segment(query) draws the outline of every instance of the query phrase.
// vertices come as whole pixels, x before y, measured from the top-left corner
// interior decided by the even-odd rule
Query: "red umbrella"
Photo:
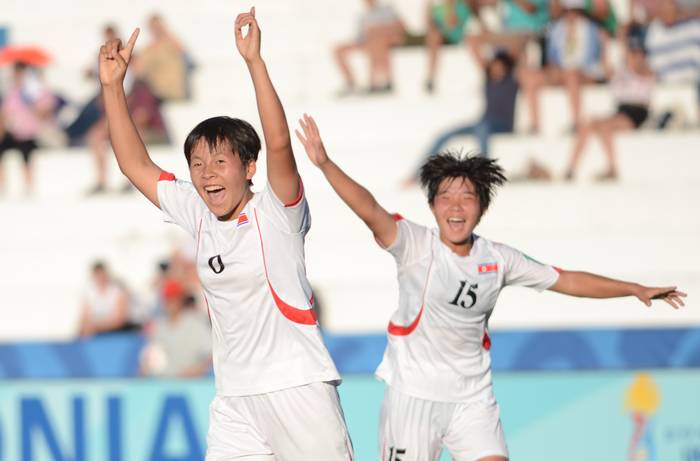
[[[17,62],[21,62],[31,66],[42,67],[47,65],[51,61],[51,57],[47,52],[40,48],[35,46],[17,46],[9,45],[0,49],[0,65],[13,64]]]

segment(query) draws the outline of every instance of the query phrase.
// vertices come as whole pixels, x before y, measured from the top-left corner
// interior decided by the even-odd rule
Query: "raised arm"
[[[375,199],[369,191],[355,181],[344,172],[332,161],[328,157],[317,126],[313,118],[305,114],[299,122],[304,134],[296,130],[296,134],[303,145],[312,163],[320,169],[337,194],[350,208],[369,228],[380,245],[387,247],[393,243],[396,237],[397,227],[392,215],[387,212]]]
[[[142,194],[158,207],[157,182],[162,171],[151,159],[130,115],[123,86],[124,77],[140,30],[136,29],[132,34],[126,46],[122,47],[121,41],[117,39],[108,41],[101,47],[99,55],[99,73],[105,110],[109,129],[109,133],[112,145],[120,170]]]
[[[586,272],[561,271],[558,280],[549,290],[578,297],[599,298],[610,298],[630,296],[635,296],[647,306],[651,306],[651,301],[655,299],[662,299],[676,309],[684,305],[682,298],[687,297],[685,293],[677,291],[676,287],[648,287],[637,284],[612,279]]]
[[[254,6],[249,13],[238,14],[235,24],[236,45],[247,65],[254,85],[258,110],[261,121],[266,148],[268,180],[275,194],[285,203],[293,201],[299,193],[300,182],[291,144],[291,139],[283,107],[268,74],[266,66],[260,55],[260,43],[261,33],[255,15]],[[249,27],[244,38],[242,29],[245,25]]]

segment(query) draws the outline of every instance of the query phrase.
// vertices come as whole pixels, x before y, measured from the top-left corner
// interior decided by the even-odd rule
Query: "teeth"
[[[204,189],[208,192],[215,192],[221,190],[223,190],[223,187],[217,186],[206,186]]]
[[[454,218],[448,218],[448,222],[461,223],[466,221],[464,219]]]

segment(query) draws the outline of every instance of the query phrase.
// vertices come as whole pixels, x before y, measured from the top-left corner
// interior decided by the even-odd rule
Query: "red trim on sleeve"
[[[299,182],[299,188],[297,196],[290,202],[284,205],[286,208],[293,207],[300,203],[303,198],[304,194],[304,189],[303,182],[300,177]]]
[[[564,270],[560,268],[555,266],[552,266],[555,271],[559,274],[561,274],[563,271]]]
[[[162,171],[158,179],[158,181],[174,181],[176,178],[174,174],[164,171]]]
[[[403,220],[404,220],[404,218],[401,214],[397,213],[392,214],[392,216],[395,222],[397,222]]]

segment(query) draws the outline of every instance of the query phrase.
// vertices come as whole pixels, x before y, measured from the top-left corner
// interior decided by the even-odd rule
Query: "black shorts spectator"
[[[17,149],[21,154],[25,164],[29,164],[34,151],[38,147],[36,141],[32,139],[26,140],[17,140],[11,133],[7,132],[4,137],[0,141],[0,160],[7,150]]]

